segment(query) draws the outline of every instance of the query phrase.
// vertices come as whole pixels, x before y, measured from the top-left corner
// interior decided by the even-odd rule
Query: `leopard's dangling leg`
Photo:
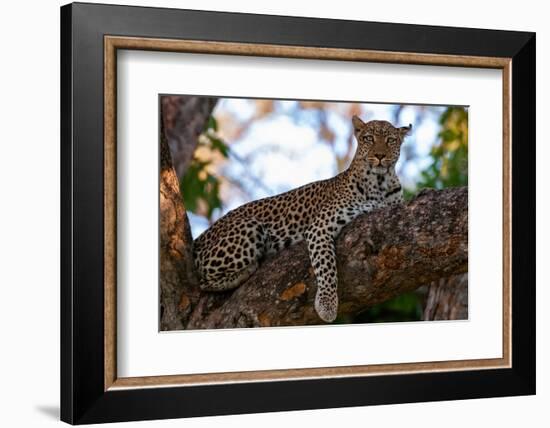
[[[317,290],[315,300],[315,309],[320,318],[326,322],[331,322],[336,319],[338,310],[337,280],[337,268],[335,248],[333,238],[328,231],[324,233],[313,226],[306,234],[309,256],[315,274],[317,285]]]
[[[336,320],[338,309],[338,302],[337,287],[338,283],[337,264],[335,245],[335,239],[346,224],[363,212],[372,210],[375,205],[371,202],[363,204],[352,204],[345,207],[325,207],[321,209],[305,234],[305,238],[307,242],[310,261],[316,277],[317,289],[315,300],[315,309],[320,318],[327,323]]]
[[[346,224],[357,215],[357,210],[351,207],[347,209],[337,208],[329,205],[325,207],[322,207],[314,220],[311,224],[305,235],[308,247],[309,258],[315,274],[317,285],[317,290],[315,300],[315,309],[320,318],[326,322],[331,322],[336,319],[338,310],[337,277],[337,263],[334,239],[343,227]]]

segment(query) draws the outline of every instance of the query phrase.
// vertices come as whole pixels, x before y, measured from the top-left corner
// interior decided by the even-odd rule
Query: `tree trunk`
[[[468,319],[468,274],[461,274],[438,280],[431,283],[428,288],[426,303],[423,315],[423,320],[463,320]]]
[[[214,106],[215,99],[199,97],[162,97],[160,147],[161,168],[160,175],[160,276],[159,280],[160,290],[160,330],[176,330],[185,328],[186,320],[199,297],[199,288],[192,255],[192,236],[179,186],[179,180],[173,166],[172,156],[166,136],[167,134],[178,135],[172,140],[176,149],[171,151],[179,161],[180,172],[183,176],[197,144],[197,137],[203,129]],[[165,114],[165,104],[169,112]],[[166,125],[170,126],[171,132]]]
[[[161,96],[161,102],[166,136],[172,157],[172,164],[179,179],[183,177],[191,161],[198,142],[198,136],[202,133],[216,103],[218,98],[191,96]]]

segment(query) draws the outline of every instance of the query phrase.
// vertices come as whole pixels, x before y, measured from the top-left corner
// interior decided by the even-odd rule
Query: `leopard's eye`
[[[366,142],[373,142],[374,140],[372,135],[366,135],[362,137],[363,141]]]
[[[387,139],[387,143],[390,144],[392,144],[396,142],[396,138],[392,137],[388,137]]]

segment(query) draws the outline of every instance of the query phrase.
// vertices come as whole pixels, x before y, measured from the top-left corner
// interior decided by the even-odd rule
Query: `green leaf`
[[[208,137],[211,141],[212,149],[215,150],[219,151],[225,158],[228,158],[229,154],[229,147],[220,139],[209,135]]]
[[[206,216],[211,220],[215,210],[222,207],[222,201],[220,197],[220,182],[217,177],[207,172],[205,168],[209,165],[210,161],[200,161],[197,159],[193,159],[186,173],[180,182],[180,189],[186,209],[197,214],[205,214],[201,208],[205,206],[206,212]]]
[[[438,135],[440,139],[439,143],[432,147],[430,154],[432,161],[425,170],[421,172],[420,178],[416,187],[419,188],[427,187],[440,189],[448,187],[468,185],[468,114],[466,108],[460,107],[448,107],[441,115],[439,121],[441,125],[441,129]]]
[[[218,125],[216,120],[214,116],[211,115],[208,119],[208,120],[206,124],[206,130],[212,129],[214,131],[218,131]]]
[[[457,140],[457,135],[453,130],[449,129],[445,129],[439,134],[442,140],[447,142],[448,141],[454,141],[456,138]]]

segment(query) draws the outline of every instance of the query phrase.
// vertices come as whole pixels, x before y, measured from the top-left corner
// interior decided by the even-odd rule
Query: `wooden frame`
[[[62,398],[62,419],[71,423],[84,423],[233,413],[526,394],[534,393],[534,160],[534,34],[525,33],[341,21],[81,4],[62,7]],[[495,68],[503,71],[503,203],[503,269],[503,358],[497,359],[303,369],[136,378],[116,378],[116,50],[125,49],[319,59]],[[245,398],[269,390],[264,403],[247,406]],[[347,36],[323,37],[328,27],[336,29],[346,25]],[[233,35],[217,31],[231,20]],[[212,408],[207,405],[206,394],[222,404]],[[105,24],[102,17],[107,15],[126,19],[110,19],[117,24]],[[521,131],[523,151],[512,141]],[[414,394],[405,392],[404,384],[422,389]],[[289,37],[276,31],[283,26],[288,30]],[[481,36],[488,42],[479,47],[476,42]],[[439,42],[418,43],[422,37]],[[312,394],[312,390],[324,391],[326,395]],[[96,213],[94,220],[83,212]],[[148,21],[148,29],[138,23]],[[383,37],[391,31],[391,41]],[[94,46],[84,53],[83,46]]]

